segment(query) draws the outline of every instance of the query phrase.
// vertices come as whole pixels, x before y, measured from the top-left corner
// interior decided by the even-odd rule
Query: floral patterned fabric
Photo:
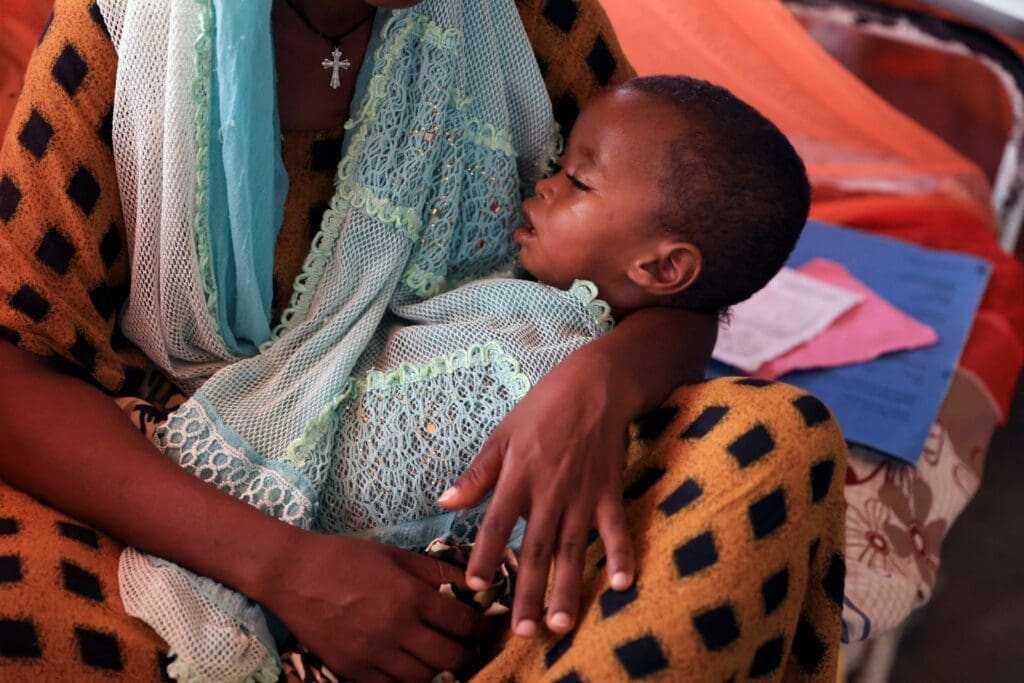
[[[957,372],[916,467],[908,466],[859,446],[851,446],[845,489],[847,508],[847,574],[844,603],[842,639],[847,643],[866,640],[898,626],[913,610],[927,603],[932,593],[940,563],[941,544],[945,534],[979,488],[988,443],[998,421],[997,409],[985,398],[985,392],[969,373]]]

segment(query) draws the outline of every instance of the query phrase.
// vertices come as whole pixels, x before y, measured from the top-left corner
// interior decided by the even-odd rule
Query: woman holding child
[[[342,0],[176,1],[156,10],[128,0],[58,0],[0,155],[0,361],[2,365],[0,478],[114,537],[194,572],[189,583],[163,585],[163,594],[195,589],[208,599],[226,585],[255,601],[213,602],[206,624],[251,625],[252,641],[229,657],[204,651],[215,632],[196,637],[160,609],[148,620],[175,649],[171,672],[184,679],[210,658],[242,662],[232,677],[272,680],[277,622],[342,678],[357,680],[426,680],[441,670],[480,670],[480,680],[579,680],[636,677],[672,668],[675,678],[829,678],[834,672],[842,590],[842,440],[823,407],[787,387],[721,381],[681,390],[658,408],[677,385],[699,379],[714,339],[715,316],[659,306],[641,307],[550,371],[508,414],[441,504],[468,509],[494,489],[466,571],[375,541],[310,532],[301,486],[265,484],[288,469],[264,464],[258,455],[314,442],[357,357],[393,307],[424,301],[508,264],[520,197],[529,193],[554,149],[545,87],[561,93],[559,113],[573,119],[564,91],[574,84],[580,105],[600,87],[563,48],[605,46],[594,75],[611,86],[629,75],[599,8],[594,3]],[[105,394],[159,396],[161,383],[141,376],[151,362],[187,395],[222,449],[189,472],[161,456]],[[474,610],[436,590],[448,582],[478,591],[493,574],[519,515],[527,518],[512,613],[512,637],[491,661],[477,661],[484,626]],[[154,661],[135,654],[167,647],[142,624],[120,613],[99,621],[87,611],[72,620],[113,644],[118,666],[152,678]],[[0,653],[0,668],[29,666],[61,651],[42,632],[65,615],[19,615],[1,598],[0,627],[20,630],[23,649]],[[236,451],[261,470],[259,494],[201,482],[203,468],[221,467]],[[4,518],[37,518],[52,512],[10,488],[0,500]],[[113,553],[91,571],[107,600],[116,601]],[[656,279],[676,266],[687,283],[686,254],[640,270]],[[587,183],[563,168],[554,183]],[[630,422],[643,415],[628,449],[623,448]],[[102,668],[116,660],[90,658],[82,645],[82,660]],[[127,576],[126,605],[140,598]],[[182,453],[193,447],[185,424]],[[67,672],[71,658],[49,665]],[[265,80],[276,69],[276,92]]]

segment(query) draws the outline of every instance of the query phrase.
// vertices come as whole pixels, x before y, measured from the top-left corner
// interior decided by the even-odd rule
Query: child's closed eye
[[[591,188],[574,176],[567,173],[567,177],[575,188],[584,191],[589,191]]]

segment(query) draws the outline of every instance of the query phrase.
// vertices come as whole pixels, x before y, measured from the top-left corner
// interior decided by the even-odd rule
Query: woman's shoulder
[[[570,130],[581,108],[602,90],[635,76],[635,72],[622,49],[609,18],[598,0],[518,0],[517,5],[523,24],[538,60],[539,65],[554,106],[555,116],[565,133]]]

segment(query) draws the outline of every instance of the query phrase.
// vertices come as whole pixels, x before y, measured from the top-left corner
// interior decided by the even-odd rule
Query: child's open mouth
[[[524,225],[516,229],[513,235],[514,241],[520,245],[535,238],[536,236],[536,230],[533,224],[528,206],[524,204],[523,209]]]

